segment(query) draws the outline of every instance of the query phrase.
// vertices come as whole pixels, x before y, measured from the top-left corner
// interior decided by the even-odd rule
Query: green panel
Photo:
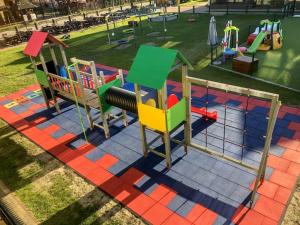
[[[113,86],[117,87],[121,87],[122,83],[120,79],[116,79],[110,82],[105,84],[98,88],[98,94],[100,99],[100,103],[102,107],[102,109],[105,113],[106,112],[111,109],[111,104],[110,106],[107,102],[106,104],[105,98],[105,94],[108,89]]]
[[[48,82],[47,75],[44,73],[45,72],[37,69],[36,68],[35,72],[37,79],[40,85],[44,86],[45,87],[49,87],[49,83]]]
[[[257,50],[260,45],[263,41],[265,37],[266,33],[264,32],[260,32],[255,39],[249,48],[247,49],[247,53],[256,53]]]
[[[167,111],[167,123],[168,131],[172,131],[177,125],[186,120],[186,99],[184,98],[175,105],[169,109]]]
[[[186,59],[176,50],[145,45],[142,45],[139,49],[132,65],[128,74],[127,79],[129,81],[137,84],[156,89],[161,89],[163,85],[166,80],[171,69],[175,63],[176,59],[179,59],[182,63],[190,65]]]

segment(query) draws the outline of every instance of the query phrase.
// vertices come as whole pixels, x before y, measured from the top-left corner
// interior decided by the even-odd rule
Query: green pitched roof
[[[127,80],[134,83],[148,87],[156,89],[161,89],[170,72],[172,68],[175,64],[177,59],[182,63],[191,67],[191,65],[179,51],[171,49],[157,47],[145,45],[142,45],[139,49],[132,65],[127,76]]]

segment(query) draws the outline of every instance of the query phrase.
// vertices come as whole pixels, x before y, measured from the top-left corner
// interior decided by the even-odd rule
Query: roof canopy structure
[[[46,32],[34,31],[24,50],[24,54],[29,56],[34,57],[38,56],[42,48],[44,43],[47,42],[52,43],[63,46],[64,48],[68,47],[65,43],[56,38],[52,35]]]
[[[129,71],[128,75],[127,80],[134,83],[148,87],[156,89],[161,89],[165,82],[174,65],[178,63],[178,62],[191,67],[190,63],[187,60],[179,51],[171,49],[150,46],[146,45],[142,45],[139,49],[132,65]]]

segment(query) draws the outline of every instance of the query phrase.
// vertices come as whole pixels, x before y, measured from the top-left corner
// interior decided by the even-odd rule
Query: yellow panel
[[[8,109],[18,105],[18,103],[14,101],[13,101],[9,103],[4,105],[5,108],[9,108]]]
[[[166,130],[166,122],[165,113],[163,110],[147,105],[139,103],[138,106],[138,110],[139,120],[141,123],[142,124],[149,128],[163,132],[167,131]]]
[[[152,98],[151,98],[147,100],[145,104],[153,107],[156,107],[156,101]]]

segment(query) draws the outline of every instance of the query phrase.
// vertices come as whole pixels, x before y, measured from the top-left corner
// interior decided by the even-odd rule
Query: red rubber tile
[[[238,209],[232,218],[232,222],[235,224],[244,225],[260,225],[262,224],[265,217],[261,214],[257,212],[252,209],[247,208],[242,206],[242,207]]]
[[[262,225],[278,225],[278,222],[275,221],[267,217],[264,217],[264,219]]]
[[[159,203],[157,203],[147,211],[145,212],[147,213],[143,214],[143,218],[147,220],[150,224],[157,225],[161,224],[165,221],[166,221],[169,216],[173,214],[173,211],[164,206]]]
[[[188,221],[182,217],[175,213],[171,215],[163,224],[164,225],[191,225],[191,222]]]
[[[218,216],[219,215],[214,212],[208,209],[192,224],[199,225],[213,225]]]
[[[127,170],[120,178],[125,182],[132,185],[137,183],[144,177],[144,173],[140,171],[135,168],[131,168]]]
[[[142,193],[141,194],[137,196],[137,197],[127,204],[127,207],[134,211],[136,213],[141,216],[142,215],[148,210],[152,207],[153,207],[156,202],[152,199],[146,195]]]
[[[28,110],[28,111],[18,114],[20,117],[25,119],[29,117],[30,117],[36,113],[33,112]]]
[[[276,221],[279,221],[284,210],[285,206],[282,204],[276,201],[266,197],[262,196],[260,196],[255,205],[253,209],[257,212],[272,219]]]
[[[290,150],[292,149],[286,149],[282,157],[296,163],[300,164],[300,151]]]
[[[288,106],[282,105],[280,109],[280,111],[287,112],[287,113],[296,114],[298,109],[294,107],[290,107]]]
[[[295,139],[300,140],[300,131],[296,131],[294,135],[293,134],[293,139]],[[297,151],[300,151],[300,148],[298,147]]]
[[[287,112],[280,111],[279,110],[277,118],[278,117],[279,119],[283,119],[285,117],[286,113]]]
[[[298,150],[297,149],[300,144],[300,142],[297,140],[293,140],[288,138],[282,137],[281,137],[278,142],[278,145],[282,147],[294,150]]]
[[[120,186],[124,184],[120,178],[115,176],[112,177],[112,178],[100,185],[99,186],[100,188],[111,195],[113,195],[113,191]]]
[[[280,185],[287,188],[291,189],[295,186],[297,178],[296,176],[291,175],[287,173],[282,172],[278,170],[275,170],[271,176],[270,179],[270,181]]]
[[[290,164],[290,161],[286,159],[281,158],[273,155],[269,155],[267,163],[267,165],[275,169],[277,169],[281,171],[286,172]]]
[[[75,170],[82,165],[87,164],[85,163],[90,163],[90,159],[89,161],[86,157],[83,156],[79,156],[70,161],[66,163],[67,165]]]
[[[173,199],[174,198],[176,197],[176,192],[172,190],[170,190],[170,192],[166,195],[159,201],[162,205],[167,206]]]
[[[74,139],[76,137],[75,135],[71,133],[68,133],[66,134],[61,137],[57,139],[56,139],[58,143],[63,144],[63,143],[67,143]]]
[[[96,165],[101,167],[105,169],[108,169],[120,160],[115,157],[109,154],[105,154],[104,156],[99,159],[95,162]]]
[[[50,135],[56,131],[60,130],[61,128],[55,124],[53,124],[49,126],[42,130],[49,135]]]
[[[31,121],[32,123],[39,124],[44,122],[48,120],[47,119],[46,117],[39,117]]]
[[[150,197],[155,200],[158,201],[159,201],[171,191],[167,186],[163,185],[159,185],[149,194],[149,198]]]
[[[141,194],[143,194],[135,188],[129,184],[125,183],[121,184],[123,185],[120,185],[112,191],[111,195],[115,197],[114,198],[120,202],[125,205],[127,205]],[[108,180],[107,182],[109,182]]]
[[[56,156],[58,159],[65,163],[67,163],[78,157],[78,154],[71,149],[65,149],[64,151]]]
[[[297,177],[300,175],[300,164],[292,162],[291,163],[287,171],[287,173],[293,175]]]
[[[283,187],[279,187],[279,188],[276,193],[274,199],[275,200],[283,204],[287,204],[288,201],[292,191],[290,190],[292,189],[288,189]]]
[[[203,214],[207,209],[207,208],[199,204],[195,204],[195,205],[192,209],[188,214],[186,218],[190,221],[193,222]]]
[[[34,111],[39,109],[44,108],[44,106],[40,104],[35,104],[31,106],[28,110],[33,111],[34,113]]]
[[[264,180],[259,186],[257,190],[258,193],[265,196],[270,198],[273,199],[279,187],[279,185],[274,183],[267,180]],[[254,181],[251,186],[250,189],[253,190],[255,183],[255,181]]]
[[[76,148],[76,152],[81,155],[84,154],[85,154],[96,148],[95,146],[89,143],[87,143],[83,145],[78,148]]]
[[[288,126],[289,129],[297,131],[300,131],[300,123],[294,122],[290,122]]]

